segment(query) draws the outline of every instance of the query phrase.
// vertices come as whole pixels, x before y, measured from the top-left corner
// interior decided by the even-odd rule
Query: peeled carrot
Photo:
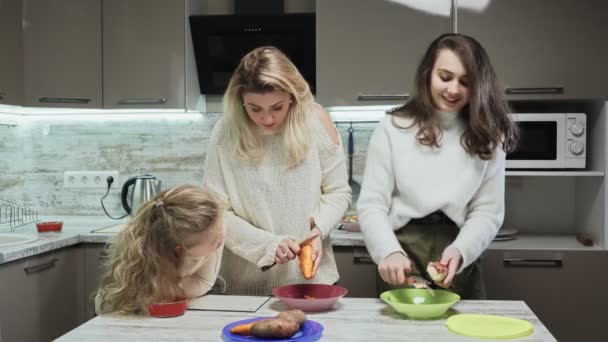
[[[257,322],[250,322],[252,323],[241,324],[233,327],[230,331],[231,333],[241,335],[252,335],[252,326]]]
[[[308,244],[301,248],[299,256],[300,264],[301,271],[305,279],[311,279],[313,276],[313,269],[312,250],[312,246]]]

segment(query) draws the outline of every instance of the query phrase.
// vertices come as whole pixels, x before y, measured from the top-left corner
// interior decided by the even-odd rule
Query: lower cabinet
[[[606,320],[605,311],[608,304],[608,292],[605,287],[608,282],[608,274],[606,266],[608,262],[608,253],[603,251],[539,251],[487,250],[482,260],[488,299],[495,300],[524,300],[558,341],[608,341],[608,330],[605,325]]]
[[[107,248],[108,244],[100,243],[98,244],[85,244],[84,249],[84,253],[85,273],[84,277],[85,287],[86,315],[86,320],[92,319],[95,315],[95,306],[94,299],[104,271],[104,264],[108,257]]]
[[[376,283],[377,267],[367,252],[366,247],[357,247],[335,246],[333,249],[340,277],[338,284],[348,289],[347,297],[358,297],[371,298],[378,297]]]
[[[85,321],[84,316],[84,258],[82,246],[75,246],[7,263],[0,266],[0,341],[5,342],[39,341],[44,342],[51,341],[76,327]]]

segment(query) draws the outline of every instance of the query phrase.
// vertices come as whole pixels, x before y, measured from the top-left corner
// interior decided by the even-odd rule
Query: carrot
[[[250,323],[242,324],[235,326],[229,330],[231,333],[241,335],[252,335],[252,329],[253,325],[257,322],[252,322]]]
[[[301,271],[305,279],[311,279],[313,276],[312,246],[309,243],[301,248],[299,256]]]

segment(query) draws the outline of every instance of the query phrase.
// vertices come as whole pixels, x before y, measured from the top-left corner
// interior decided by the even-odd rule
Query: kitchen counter
[[[61,342],[80,341],[191,341],[221,341],[221,331],[224,326],[232,322],[251,317],[274,316],[280,311],[286,310],[285,306],[273,297],[255,313],[216,311],[187,311],[185,315],[173,318],[161,318],[108,315],[98,316],[56,340]],[[445,326],[445,319],[417,321],[408,319],[398,315],[394,310],[379,299],[373,298],[343,298],[337,305],[336,310],[322,313],[311,313],[307,317],[320,323],[325,327],[320,341],[439,341],[480,341],[479,339],[469,338],[452,333]],[[460,301],[447,314],[471,313],[499,315],[527,320],[533,324],[534,330],[533,334],[517,341],[557,341],[523,301]]]
[[[40,217],[40,222],[45,221],[63,221],[63,227],[61,232],[37,233],[35,222],[14,228],[14,233],[36,235],[38,239],[30,243],[4,247],[0,247],[0,264],[43,253],[84,242],[95,242],[104,243],[112,240],[115,234],[101,234],[91,233],[92,230],[115,225],[127,221],[118,221],[100,216],[51,216],[47,217]],[[0,233],[10,233],[10,228],[4,227],[0,229]],[[85,240],[84,237],[90,237]]]
[[[39,221],[63,221],[64,224],[61,232],[37,233],[35,222],[26,225],[14,228],[14,233],[35,235],[39,238],[34,242],[6,247],[0,247],[0,264],[51,251],[65,247],[82,243],[106,243],[111,241],[115,237],[116,233],[97,233],[92,231],[107,227],[115,226],[126,223],[128,219],[118,220],[113,220],[103,216],[51,216],[47,217],[41,217]],[[342,230],[335,229],[331,235],[331,239],[332,245],[343,246],[364,246],[363,238],[361,233],[354,233]],[[6,233],[10,232],[10,228],[0,226],[0,233]]]
[[[38,235],[38,240],[30,243],[6,247],[0,247],[0,264],[43,253],[79,243],[107,243],[113,239],[116,233],[100,233],[91,231],[126,223],[128,218],[117,221],[104,216],[51,216],[41,217],[40,221],[63,221],[64,225],[61,233],[37,233],[35,224],[33,223],[15,228],[15,233]],[[519,234],[517,239],[509,241],[496,241],[490,244],[489,249],[510,250],[563,250],[590,251],[602,251],[601,247],[597,245],[586,247],[577,242],[574,235],[540,234]],[[351,232],[340,229],[334,229],[330,236],[332,245],[351,247],[366,246],[361,232]],[[0,233],[7,233],[11,229],[0,225]]]

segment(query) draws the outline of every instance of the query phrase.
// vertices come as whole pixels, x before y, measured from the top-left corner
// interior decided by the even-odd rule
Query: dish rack
[[[9,226],[10,232],[14,232],[15,228],[31,223],[39,221],[38,214],[37,210],[19,203],[13,201],[3,200],[0,199],[0,227]]]

